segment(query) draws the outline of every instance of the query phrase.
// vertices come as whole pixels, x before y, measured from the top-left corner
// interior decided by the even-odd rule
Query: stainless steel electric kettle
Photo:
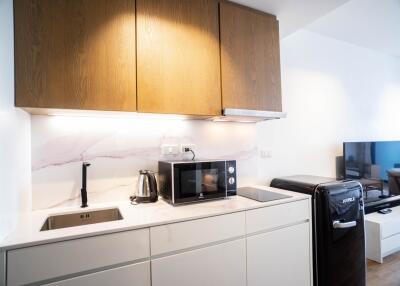
[[[135,193],[131,198],[132,203],[133,202],[139,203],[152,202],[156,202],[158,199],[157,183],[156,180],[154,173],[148,170],[140,170],[136,188]]]

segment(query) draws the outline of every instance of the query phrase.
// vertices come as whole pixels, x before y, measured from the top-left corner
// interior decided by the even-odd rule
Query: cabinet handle
[[[357,222],[356,221],[344,222],[337,221],[333,221],[333,228],[339,229],[355,227],[357,224]]]

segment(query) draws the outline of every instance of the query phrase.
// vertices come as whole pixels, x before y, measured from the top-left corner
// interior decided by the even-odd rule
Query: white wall
[[[400,63],[399,59],[368,49],[338,41],[315,33],[302,30],[284,39],[281,44],[282,77],[283,91],[283,106],[289,117],[283,120],[259,123],[257,127],[258,148],[271,151],[272,158],[259,158],[258,171],[260,182],[268,182],[272,177],[297,174],[311,174],[325,176],[335,176],[335,156],[342,154],[342,141],[387,140],[400,140],[400,77],[399,73]]]
[[[13,51],[13,39],[12,0],[0,0],[0,108],[0,240],[5,237],[12,228],[20,212],[31,209],[30,197],[31,196],[30,187],[30,116],[24,112],[14,108],[14,84]]]

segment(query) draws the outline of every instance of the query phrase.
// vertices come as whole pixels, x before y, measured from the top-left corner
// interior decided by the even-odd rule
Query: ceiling
[[[281,39],[303,28],[339,40],[377,50],[393,56],[400,57],[400,0],[232,0],[238,3],[276,15],[280,22],[280,35]]]
[[[330,37],[380,51],[393,56],[400,57],[400,0],[351,0],[333,11],[324,17],[307,26],[307,29]]]
[[[260,10],[276,15],[280,22],[280,37],[283,38],[296,31],[302,28],[306,25],[325,15],[336,8],[349,1],[350,0],[232,0],[235,2]],[[374,0],[380,2],[382,1]]]

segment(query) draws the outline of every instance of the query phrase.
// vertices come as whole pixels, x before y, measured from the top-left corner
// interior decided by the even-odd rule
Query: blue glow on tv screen
[[[379,179],[385,182],[388,182],[388,170],[400,169],[400,141],[379,141],[377,142],[344,142],[344,170],[345,178],[350,179]]]

